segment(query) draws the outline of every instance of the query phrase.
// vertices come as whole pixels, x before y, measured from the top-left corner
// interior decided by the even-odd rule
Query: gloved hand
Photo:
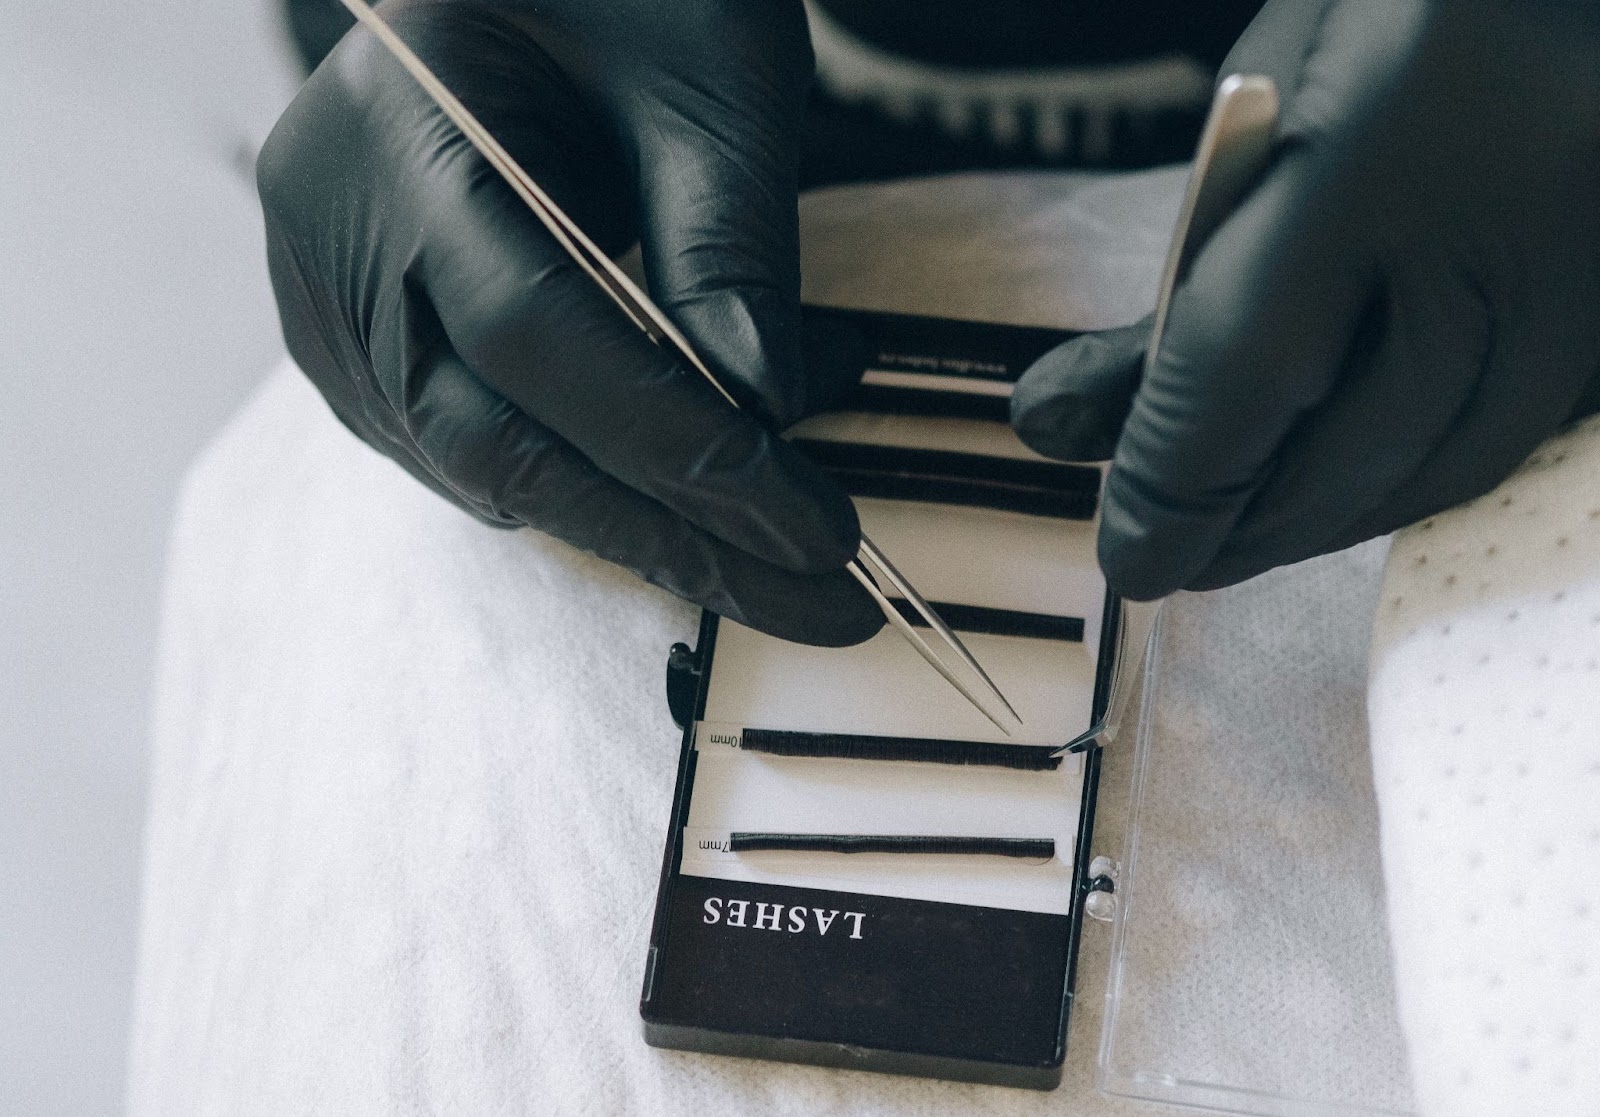
[[[1180,588],[1215,588],[1395,529],[1488,491],[1566,421],[1600,409],[1600,4],[1578,0],[1271,0],[1237,45],[1222,72],[1268,74],[1282,96],[1281,143],[1270,169],[1204,247],[1174,298],[1161,351],[1147,379],[1139,379],[1150,323],[1075,340],[1041,359],[1019,382],[1011,415],[1024,441],[1044,453],[1073,460],[1112,456],[1099,543],[1100,561],[1112,585],[1131,598],[1150,599]]]
[[[860,530],[849,497],[772,433],[837,387],[803,362],[795,191],[797,134],[812,62],[799,0],[555,0],[497,4],[423,0],[380,8],[404,40],[602,248],[615,253],[640,239],[650,291],[750,412],[737,412],[698,374],[651,343],[582,272],[382,46],[362,28],[351,32],[305,84],[263,148],[258,167],[272,277],[289,350],[347,427],[441,495],[493,525],[529,524],[629,569],[676,594],[781,637],[822,644],[854,644],[878,630],[882,616],[842,566],[856,553]],[[833,356],[839,377],[860,372],[847,354]]]

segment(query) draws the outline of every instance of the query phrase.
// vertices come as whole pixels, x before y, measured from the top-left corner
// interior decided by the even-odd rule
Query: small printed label
[[[1006,363],[999,361],[941,355],[882,352],[877,355],[877,362],[886,371],[902,371],[931,373],[962,377],[1008,378],[1012,373]]]
[[[731,849],[729,833],[707,830],[702,830],[686,828],[684,834],[684,844],[687,850],[703,854],[721,854],[736,858]]]
[[[737,749],[742,746],[743,727],[733,725],[701,721],[696,723],[695,738],[695,748],[702,750],[714,748]]]
[[[683,845],[685,858],[735,861],[740,859],[740,855],[731,850],[729,831],[686,827],[683,832]]]

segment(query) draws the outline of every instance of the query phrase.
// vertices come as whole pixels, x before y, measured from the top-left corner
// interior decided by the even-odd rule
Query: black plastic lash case
[[[832,310],[868,332],[876,358],[844,410],[804,422],[793,438],[856,497],[865,530],[946,618],[1022,713],[1026,728],[1011,740],[974,712],[889,628],[856,649],[814,649],[786,644],[706,613],[695,648],[674,647],[668,667],[669,702],[684,736],[641,1004],[647,1042],[664,1047],[1043,1089],[1060,1084],[1085,907],[1115,882],[1089,873],[1100,753],[1094,740],[1052,755],[1107,714],[1119,644],[1119,602],[1108,596],[1092,555],[1101,468],[1045,461],[1025,449],[1005,422],[1011,384],[1036,357],[1072,335],[1064,331]],[[732,852],[730,835],[754,832],[1054,839],[1050,859],[929,853]]]

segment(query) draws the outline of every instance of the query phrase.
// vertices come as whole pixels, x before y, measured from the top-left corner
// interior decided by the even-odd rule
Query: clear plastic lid
[[[1333,558],[1275,573],[1225,592],[1169,598],[1150,644],[1137,721],[1106,746],[1108,780],[1100,791],[1106,826],[1096,827],[1101,868],[1116,878],[1112,960],[1099,1062],[1099,1088],[1111,1094],[1248,1115],[1404,1114],[1410,1110],[1410,1091],[1389,963],[1377,823],[1366,744],[1365,657],[1371,615],[1362,556]],[[1127,795],[1125,837],[1119,834],[1116,798]]]

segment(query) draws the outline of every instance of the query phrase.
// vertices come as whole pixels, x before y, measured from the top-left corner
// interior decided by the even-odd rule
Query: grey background
[[[266,280],[248,161],[293,85],[285,48],[267,0],[203,4],[156,0],[59,5],[0,0],[0,478],[0,1114],[87,1115],[120,1110],[135,943],[147,711],[163,549],[174,492],[185,464],[278,356],[281,346]]]

